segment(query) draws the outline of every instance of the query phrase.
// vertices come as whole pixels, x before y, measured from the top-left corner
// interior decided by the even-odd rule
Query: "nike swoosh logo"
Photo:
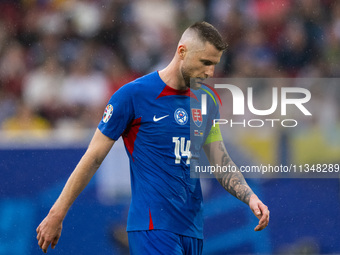
[[[156,118],[156,115],[154,115],[153,120],[155,122],[157,122],[169,116],[170,115],[161,116],[163,117]]]

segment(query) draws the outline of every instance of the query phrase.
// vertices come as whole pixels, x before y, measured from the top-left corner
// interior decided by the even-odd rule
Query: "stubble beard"
[[[188,89],[189,88],[196,90],[200,88],[201,87],[201,83],[200,82],[204,79],[197,77],[192,77],[187,70],[184,69],[186,68],[181,68],[181,73],[185,83],[185,85]]]
[[[182,67],[181,69],[181,73],[184,80],[185,86],[188,88],[190,88],[190,79],[192,78],[188,72]]]

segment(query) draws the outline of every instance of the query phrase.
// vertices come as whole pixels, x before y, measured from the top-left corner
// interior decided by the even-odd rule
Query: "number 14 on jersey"
[[[182,157],[185,156],[187,157],[186,164],[190,164],[191,153],[190,150],[191,142],[190,140],[186,140],[185,137],[173,137],[172,141],[175,143],[174,153],[176,158],[175,161],[176,164],[180,164],[181,160]]]

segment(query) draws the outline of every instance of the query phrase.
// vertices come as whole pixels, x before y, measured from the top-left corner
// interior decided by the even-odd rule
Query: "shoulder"
[[[161,85],[159,76],[157,72],[153,72],[138,78],[122,86],[117,92],[132,95],[140,95],[157,90],[157,88],[162,89],[160,85]]]

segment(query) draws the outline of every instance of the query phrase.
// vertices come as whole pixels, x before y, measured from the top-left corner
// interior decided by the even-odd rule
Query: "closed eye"
[[[203,65],[207,66],[216,65],[220,62],[219,61],[217,62],[206,59],[200,59],[200,61]]]
[[[208,60],[202,60],[200,61],[204,64],[202,65],[209,66],[214,64],[214,63]]]

